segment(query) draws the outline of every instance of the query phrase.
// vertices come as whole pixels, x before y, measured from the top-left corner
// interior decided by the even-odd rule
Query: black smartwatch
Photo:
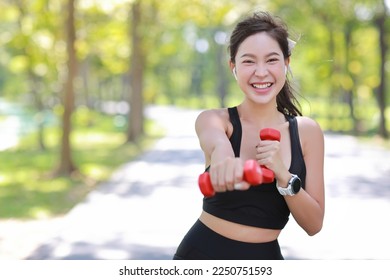
[[[287,187],[280,187],[277,183],[277,188],[280,194],[284,196],[288,195],[289,196],[293,196],[299,192],[301,188],[301,180],[297,175],[293,174],[292,175],[292,176],[288,183]]]

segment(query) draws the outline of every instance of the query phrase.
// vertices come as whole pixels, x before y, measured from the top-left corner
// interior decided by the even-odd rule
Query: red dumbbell
[[[262,183],[263,182],[263,178],[262,171],[256,160],[247,160],[244,165],[244,172],[243,177],[244,181],[245,181],[252,185],[258,185]],[[208,172],[205,172],[200,175],[199,174],[198,183],[199,187],[202,193],[205,197],[209,197],[214,196],[215,192],[211,183],[211,181],[210,176]]]
[[[269,128],[265,128],[261,130],[259,134],[261,140],[271,140],[280,141],[281,135],[279,131],[275,129]],[[263,183],[272,183],[274,180],[274,175],[273,171],[269,169],[264,166],[261,166],[262,171],[263,175]]]

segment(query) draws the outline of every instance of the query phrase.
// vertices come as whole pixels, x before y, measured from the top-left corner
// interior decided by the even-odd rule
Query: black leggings
[[[225,237],[211,230],[200,221],[198,220],[185,236],[178,248],[173,258],[175,260],[258,260],[282,260],[284,259],[281,253],[280,247],[277,240],[263,243],[249,243],[233,240]]]

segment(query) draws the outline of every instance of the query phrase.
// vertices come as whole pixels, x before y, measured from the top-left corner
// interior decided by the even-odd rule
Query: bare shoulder
[[[308,117],[304,116],[300,117],[297,117],[297,118],[299,133],[301,141],[303,147],[313,146],[323,146],[324,136],[323,132],[319,124],[314,120]]]
[[[199,139],[200,145],[205,155],[206,165],[209,165],[211,161],[211,154],[215,151],[216,147],[229,147],[232,149],[227,137],[229,130],[229,115],[227,109],[213,109],[211,110],[207,110],[200,113],[196,120],[195,125],[196,132]]]
[[[211,109],[205,110],[200,113],[197,118],[197,120],[210,119],[211,117],[211,119],[215,118],[223,120],[227,118],[228,118],[228,112],[226,108],[220,108],[218,109]]]
[[[295,118],[297,118],[297,120],[299,129],[303,132],[307,131],[308,132],[317,132],[315,131],[322,133],[322,130],[319,124],[314,120],[308,117],[304,116],[300,116]]]
[[[214,128],[218,127],[226,129],[229,118],[228,112],[226,108],[223,108],[219,109],[211,109],[203,111],[199,114],[197,118],[195,123],[196,127],[197,130],[204,127],[214,127]]]

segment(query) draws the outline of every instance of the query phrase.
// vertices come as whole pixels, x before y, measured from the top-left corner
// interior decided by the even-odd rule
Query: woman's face
[[[283,53],[277,41],[275,40],[265,32],[261,32],[248,37],[242,42],[237,51],[235,59],[235,65],[231,64],[232,70],[236,72],[238,85],[248,98],[254,102],[264,104],[272,101],[276,102],[276,97],[283,87],[286,80],[286,71],[288,64],[288,59],[284,58]]]

